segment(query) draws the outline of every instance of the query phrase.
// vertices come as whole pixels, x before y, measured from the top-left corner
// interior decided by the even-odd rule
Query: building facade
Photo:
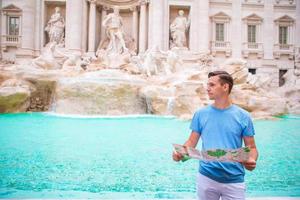
[[[50,41],[46,28],[55,12],[58,6],[59,12],[63,19],[64,40],[63,45],[66,50],[82,54],[88,53],[94,56],[99,45],[104,38],[106,33],[102,23],[108,13],[113,12],[113,8],[117,6],[120,10],[120,15],[123,20],[123,28],[125,33],[132,38],[137,53],[142,53],[152,47],[157,47],[162,50],[169,50],[172,37],[170,30],[170,25],[178,15],[179,10],[184,10],[184,16],[189,22],[189,26],[186,32],[186,48],[192,53],[207,52],[213,56],[214,65],[218,65],[229,58],[241,58],[246,60],[249,71],[254,74],[263,74],[274,77],[273,86],[282,86],[282,76],[289,70],[295,70],[295,56],[300,54],[300,0],[22,0],[2,0],[0,20],[1,34],[1,55],[2,59],[12,60],[20,58],[31,58],[39,56],[43,47]]]

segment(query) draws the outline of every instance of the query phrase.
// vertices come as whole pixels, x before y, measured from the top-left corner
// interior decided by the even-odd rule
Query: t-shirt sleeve
[[[196,133],[201,134],[202,128],[201,130],[200,120],[200,116],[199,112],[196,112],[193,117],[190,125],[190,129],[194,132],[198,132]]]
[[[242,135],[243,137],[248,136],[254,136],[255,134],[255,132],[252,119],[251,120],[250,114],[247,113],[247,114],[243,120],[243,128]]]

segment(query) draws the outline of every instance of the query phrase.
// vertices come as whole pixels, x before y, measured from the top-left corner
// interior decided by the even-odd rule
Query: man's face
[[[214,100],[224,96],[228,96],[228,84],[224,84],[222,85],[220,81],[218,76],[213,76],[208,79],[207,88],[208,95],[210,100]]]
[[[119,8],[114,8],[114,14],[119,15]]]

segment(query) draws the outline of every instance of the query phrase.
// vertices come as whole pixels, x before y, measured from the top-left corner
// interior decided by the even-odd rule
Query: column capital
[[[106,11],[110,10],[110,7],[106,6],[107,5],[102,5],[101,8],[102,10]]]
[[[86,0],[91,4],[96,4],[97,2],[97,0]]]
[[[139,0],[139,4],[141,5],[145,5],[151,1],[149,0]]]
[[[130,6],[130,11],[134,12],[137,11],[138,11],[138,7],[136,6],[132,6],[131,8]]]

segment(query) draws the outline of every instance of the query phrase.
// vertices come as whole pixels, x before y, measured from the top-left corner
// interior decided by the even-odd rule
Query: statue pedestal
[[[128,53],[121,54],[115,53],[111,53],[107,55],[103,58],[105,64],[106,64],[108,68],[115,69],[120,69],[121,67],[122,66],[129,63],[130,57],[131,55]]]
[[[190,50],[186,47],[172,47],[171,50],[174,51],[188,51]]]
[[[180,58],[185,61],[190,62],[196,62],[200,59],[201,59],[206,56],[209,55],[209,52],[195,52],[190,50],[186,48],[176,48],[178,47],[174,48],[171,51],[175,52],[177,55],[180,55]]]

